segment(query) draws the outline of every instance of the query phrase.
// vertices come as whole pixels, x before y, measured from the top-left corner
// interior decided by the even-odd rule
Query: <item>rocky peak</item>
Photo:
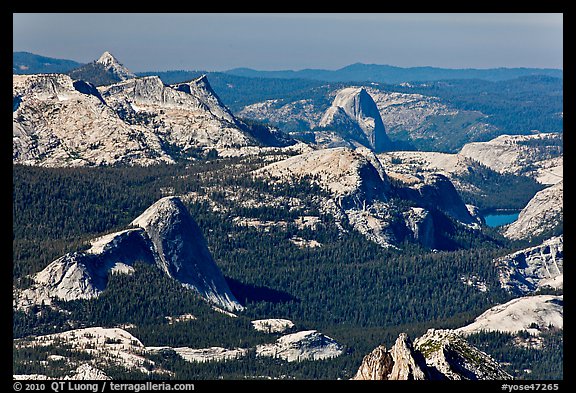
[[[415,352],[411,341],[405,333],[401,333],[389,351],[385,346],[380,346],[364,357],[363,361],[358,371],[353,379],[358,380],[421,380],[428,379],[425,372],[426,366],[423,358],[419,353]]]
[[[151,241],[157,254],[156,262],[160,269],[183,284],[197,291],[204,297],[231,310],[239,310],[243,308],[234,297],[208,249],[206,241],[200,229],[178,197],[171,196],[161,199],[144,211],[132,224],[143,228]]]
[[[389,351],[383,346],[378,347],[364,358],[362,363],[353,379],[358,380],[460,380],[511,379],[513,378],[501,368],[499,364],[486,354],[471,346],[462,338],[451,330],[441,330],[429,329],[427,333],[414,341],[414,346],[405,333],[401,333]]]
[[[117,59],[109,52],[105,51],[96,62],[101,64],[105,66],[110,66],[116,63],[118,63]]]
[[[220,118],[233,123],[237,123],[237,120],[220,99],[211,86],[206,75],[205,74],[189,82],[172,85],[170,86],[177,90],[181,91],[199,98],[202,103],[209,109],[211,113]]]
[[[206,241],[200,229],[178,197],[171,196],[162,198],[147,209],[130,224],[143,228],[152,242],[158,255],[156,262],[159,267],[170,276],[199,292],[203,296],[212,300],[218,304],[224,304],[227,309],[237,310],[242,308],[232,294],[220,271],[216,265],[207,247]]]
[[[155,265],[166,274],[198,293],[213,304],[231,311],[243,309],[233,295],[207,247],[206,242],[199,228],[178,197],[167,197],[159,200],[132,222],[137,227],[114,233],[92,240],[90,248],[86,251],[70,253],[58,258],[33,277],[34,286],[14,295],[14,306],[19,309],[26,309],[35,304],[50,304],[53,298],[63,300],[90,299],[98,296],[107,287],[109,272],[132,273],[135,262],[139,261]]]
[[[112,73],[121,80],[124,80],[137,77],[136,75],[130,71],[125,67],[109,52],[105,51],[95,63],[104,66],[105,70]]]
[[[350,132],[352,139],[357,134],[355,139],[360,143],[371,148],[377,152],[382,152],[391,148],[390,141],[386,133],[378,108],[376,104],[368,92],[362,87],[351,87],[342,89],[338,92],[331,106],[326,112],[320,121],[319,126],[327,128],[334,128],[339,131]]]

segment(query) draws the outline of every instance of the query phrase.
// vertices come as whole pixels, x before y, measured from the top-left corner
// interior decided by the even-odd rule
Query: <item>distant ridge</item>
[[[534,75],[542,75],[559,78],[563,78],[563,70],[550,68],[501,68],[478,69],[473,68],[453,69],[427,66],[419,67],[401,67],[386,65],[355,63],[336,70],[316,69],[262,71],[249,68],[235,68],[222,72],[226,74],[254,78],[303,79],[334,82],[372,82],[389,83],[418,82],[447,79],[482,79],[492,81],[499,81]],[[84,65],[72,60],[51,58],[26,52],[13,52],[13,74],[53,73],[63,73]],[[192,72],[194,78],[204,73],[214,73],[207,70],[201,71],[180,70],[181,77],[165,83],[179,82],[193,78],[187,74]],[[153,72],[139,72],[138,75],[157,75],[171,73],[176,71],[157,71]]]
[[[224,72],[234,75],[248,77],[290,79],[308,79],[335,82],[374,82],[387,83],[418,82],[448,79],[482,79],[492,81],[498,81],[533,75],[544,75],[559,78],[563,78],[563,70],[559,69],[543,68],[503,68],[475,69],[471,68],[463,69],[453,69],[433,67],[400,67],[385,65],[356,63],[336,70],[313,69],[268,71],[261,71],[248,68],[236,68]]]
[[[72,60],[52,58],[27,52],[13,52],[13,74],[27,74],[50,73],[64,73],[72,69],[82,66],[83,64]]]

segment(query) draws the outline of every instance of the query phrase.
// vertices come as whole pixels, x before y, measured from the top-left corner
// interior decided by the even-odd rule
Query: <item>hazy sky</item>
[[[88,14],[39,14],[13,14],[13,50],[30,52],[47,56],[89,62],[98,58],[107,49],[132,71],[173,70],[177,69],[219,71],[240,67],[268,70],[313,68],[336,69],[356,62],[402,66],[432,66],[454,68],[528,67],[563,68],[563,14],[511,14],[387,14],[383,13],[279,14]]]

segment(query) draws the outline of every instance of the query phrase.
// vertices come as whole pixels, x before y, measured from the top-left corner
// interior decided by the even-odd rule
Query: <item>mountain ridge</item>
[[[522,67],[508,68],[504,67],[483,69],[473,68],[444,68],[428,66],[418,67],[400,67],[388,65],[354,63],[335,70],[315,69],[264,71],[243,67],[224,71],[232,75],[268,78],[292,79],[296,78],[318,80],[333,82],[359,82],[363,81],[389,83],[414,82],[423,82],[432,80],[453,79],[484,79],[494,81],[504,80],[529,75],[545,75],[557,77],[562,77],[563,70],[551,68],[532,68]]]
[[[205,75],[185,83],[166,85],[157,76],[137,77],[119,63],[109,52],[105,52],[100,59],[88,65],[102,69],[105,74],[112,76],[112,84],[96,87],[97,81],[73,80],[73,74],[53,74],[13,75],[13,161],[34,165],[51,166],[149,165],[160,163],[175,163],[179,158],[205,154],[209,149],[248,146],[285,146],[295,142],[275,129],[265,126],[249,125],[239,120],[227,109],[211,87]],[[78,77],[83,77],[81,70]]]
[[[330,81],[334,82],[339,81],[347,82],[370,81],[388,83],[395,83],[415,81],[425,81],[437,79],[470,79],[505,80],[527,75],[545,75],[562,78],[564,70],[553,68],[509,67],[483,68],[446,68],[430,66],[402,67],[385,64],[369,64],[358,62],[347,65],[335,70],[316,68],[309,68],[298,70],[276,70],[270,71],[258,70],[247,67],[240,67],[222,71],[225,73],[242,76],[289,79],[296,78]],[[52,58],[28,52],[13,52],[13,57],[20,57],[23,53],[31,56],[38,63],[42,57],[53,61],[68,62],[73,65],[79,66],[83,64],[73,60]],[[371,77],[351,77],[350,74],[356,74],[366,75],[375,74]],[[41,73],[50,72],[46,69],[40,69],[32,73]],[[13,69],[21,71],[25,70],[13,64]],[[29,66],[28,64],[20,61],[19,65]],[[405,77],[412,73],[415,77]]]

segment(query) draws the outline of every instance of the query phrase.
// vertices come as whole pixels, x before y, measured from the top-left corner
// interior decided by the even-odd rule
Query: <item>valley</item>
[[[13,365],[16,378],[209,379],[402,379],[562,379],[563,301],[563,133],[525,130],[520,134],[507,134],[478,109],[444,100],[453,90],[436,89],[437,96],[425,95],[426,85],[388,89],[388,85],[348,83],[316,87],[317,98],[278,97],[228,109],[208,74],[166,84],[157,76],[135,76],[107,52],[95,62],[67,74],[13,75]],[[485,213],[505,209],[519,211],[518,219],[508,225],[492,226],[483,218]],[[74,79],[97,74],[103,83]],[[304,88],[297,93],[305,96],[311,92]]]

